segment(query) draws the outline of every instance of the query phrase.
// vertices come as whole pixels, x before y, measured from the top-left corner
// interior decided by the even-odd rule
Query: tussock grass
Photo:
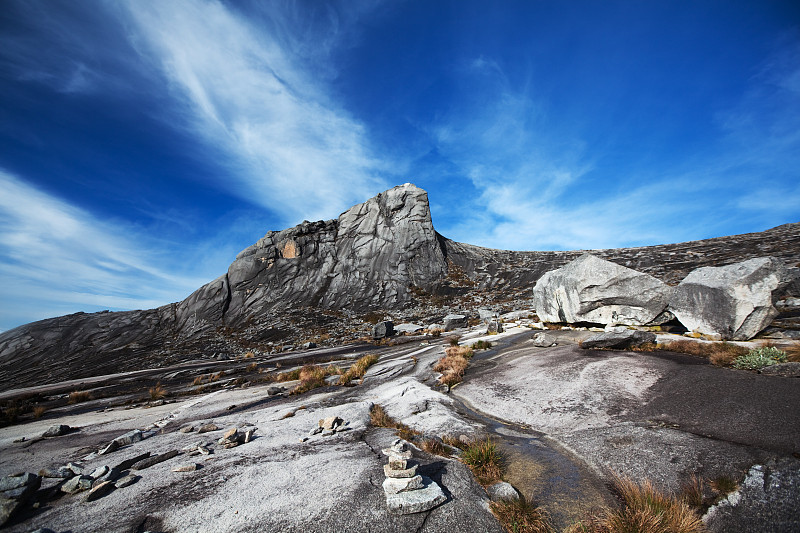
[[[421,441],[420,448],[424,451],[431,454],[446,457],[450,457],[451,455],[447,448],[443,443],[443,442],[435,438],[428,438]]]
[[[378,361],[378,355],[374,354],[368,354],[358,359],[346,372],[344,372],[340,377],[338,383],[340,385],[348,385],[352,380],[357,378],[362,380],[368,368],[373,365]]]
[[[334,366],[330,366],[323,368],[313,364],[308,364],[298,370],[290,372],[293,376],[296,371],[297,378],[301,382],[289,394],[300,394],[326,385],[325,378],[330,375],[334,375],[342,372],[339,368]]]
[[[450,346],[454,347],[458,347],[459,346],[458,342],[460,337],[456,335],[457,336],[453,336],[449,337],[448,341]]]
[[[252,362],[254,363],[250,363],[246,368],[246,371],[249,372],[253,372],[258,370],[258,365],[256,362]]]
[[[489,349],[492,347],[492,343],[488,341],[480,340],[471,345],[472,350],[484,350]]]
[[[705,481],[702,477],[692,474],[688,481],[682,485],[680,499],[692,508],[698,509],[702,509],[705,504],[704,489],[705,485]]]
[[[202,375],[195,377],[193,381],[192,382],[192,386],[202,385],[207,376],[205,375]]]
[[[461,459],[470,469],[481,485],[486,486],[501,480],[504,465],[502,456],[497,448],[496,444],[488,438],[485,440],[475,440],[463,446],[462,450]]]
[[[734,361],[737,357],[748,354],[748,349],[728,342],[713,342],[707,343],[687,341],[675,341],[658,345],[658,348],[669,351],[688,354],[708,358],[711,363],[716,366],[731,366]]]
[[[397,435],[404,440],[411,441],[420,433],[390,416],[382,406],[378,404],[374,404],[370,410],[370,421],[373,426],[389,428],[397,430]]]
[[[784,350],[786,353],[786,360],[789,362],[800,362],[800,344],[793,344],[793,345],[785,347]]]
[[[568,533],[706,533],[707,530],[697,513],[686,503],[657,490],[649,479],[639,484],[626,478],[614,477],[614,487],[622,503],[619,509],[604,509],[568,529]]]
[[[75,404],[85,402],[93,399],[91,393],[87,391],[74,391],[69,394],[68,401],[69,404]]]
[[[42,417],[47,410],[48,409],[44,406],[38,405],[33,409],[33,414],[34,418],[38,419]]]
[[[167,396],[167,391],[163,385],[159,382],[148,390],[149,394],[151,400],[158,400],[163,398]]]
[[[721,496],[725,496],[738,490],[739,489],[739,485],[737,481],[731,477],[727,476],[720,476],[708,482],[713,490]]]
[[[507,501],[491,502],[490,507],[491,511],[500,522],[504,530],[510,533],[552,533],[554,530],[550,523],[549,516],[545,510],[532,504],[521,498],[520,499]]]
[[[439,378],[439,382],[450,387],[462,381],[464,373],[468,365],[468,359],[474,355],[472,348],[455,345],[456,346],[449,346],[445,351],[446,355],[439,360],[433,368],[434,371],[444,374]]]

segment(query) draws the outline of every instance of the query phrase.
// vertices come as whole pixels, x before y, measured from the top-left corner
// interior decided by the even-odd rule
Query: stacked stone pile
[[[405,441],[398,439],[393,442],[391,447],[381,450],[390,458],[388,464],[384,465],[384,472],[386,476],[383,486],[389,511],[398,514],[409,514],[427,511],[444,502],[446,498],[440,486],[430,479],[417,473],[418,463],[412,460],[412,453]]]

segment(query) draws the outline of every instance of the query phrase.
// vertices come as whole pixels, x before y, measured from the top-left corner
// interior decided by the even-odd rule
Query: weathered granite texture
[[[705,267],[694,270],[675,288],[669,304],[670,311],[690,330],[730,340],[748,340],[767,327],[779,313],[774,306],[775,296],[789,281],[787,272],[781,261],[771,257],[763,257],[720,267]]]
[[[540,319],[547,322],[587,322],[608,325],[643,325],[651,322],[665,310],[671,289],[661,281],[651,276],[589,254],[585,254],[563,267],[546,273],[538,280],[533,290],[535,308]]]

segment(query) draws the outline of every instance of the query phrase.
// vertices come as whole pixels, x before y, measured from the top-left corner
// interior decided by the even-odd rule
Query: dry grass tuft
[[[249,351],[245,353],[244,356],[245,359],[254,358],[255,355],[254,354],[252,351]]]
[[[446,457],[450,457],[451,455],[446,446],[440,440],[433,438],[428,438],[421,441],[420,448],[424,451],[431,454]]]
[[[739,486],[738,482],[734,479],[728,476],[720,476],[708,482],[713,490],[721,496],[725,496],[738,490]]]
[[[498,450],[496,444],[488,438],[485,441],[481,440],[475,440],[463,446],[463,450],[461,456],[461,460],[470,468],[474,475],[481,485],[486,486],[492,484],[501,480],[502,473],[504,464],[502,456]]]
[[[635,352],[652,352],[660,348],[657,343],[648,342],[636,346],[632,346],[629,350]]]
[[[289,411],[282,417],[281,418],[281,419],[285,419],[290,418],[295,416],[295,411]]]
[[[549,517],[545,510],[534,505],[521,498],[516,500],[507,501],[491,502],[490,507],[491,511],[500,522],[505,531],[512,533],[552,533],[554,530],[550,523]]]
[[[598,514],[591,516],[586,520],[571,527],[567,533],[704,533],[708,531],[697,513],[684,502],[659,492],[648,479],[640,485],[628,479],[615,477],[614,487],[623,504],[619,509],[604,509]]]
[[[256,362],[252,362],[254,363],[250,363],[246,368],[246,371],[249,372],[253,372],[258,370],[258,365]]]
[[[370,421],[373,426],[378,427],[384,427],[398,430],[397,431],[397,435],[404,440],[411,441],[415,436],[420,435],[418,431],[412,429],[408,426],[390,416],[382,406],[378,404],[374,404],[370,410]]]
[[[68,401],[69,404],[75,404],[84,402],[93,399],[91,393],[87,391],[74,391],[69,394]]]
[[[433,368],[434,371],[444,374],[439,378],[439,382],[450,387],[462,381],[464,373],[468,365],[468,359],[472,357],[474,353],[472,349],[468,347],[462,347],[457,345],[446,348],[445,353],[445,357],[442,357]]]
[[[195,378],[192,382],[192,386],[202,385],[207,376],[205,375],[200,375]]]
[[[716,366],[730,366],[737,357],[748,354],[749,349],[727,342],[714,342],[706,343],[687,341],[675,341],[657,346],[661,349],[708,358],[710,362]]]
[[[705,503],[704,492],[705,482],[703,478],[696,475],[697,474],[692,474],[688,482],[684,483],[682,487],[680,499],[692,508],[699,509],[703,508]]]
[[[34,418],[38,419],[42,417],[47,410],[48,409],[44,406],[38,405],[33,409],[33,414]]]
[[[300,384],[292,390],[290,394],[300,394],[326,385],[325,377],[331,372],[333,371],[333,367],[328,367],[328,369],[324,369],[316,365],[308,364],[297,371],[297,377],[300,381]]]
[[[167,391],[163,385],[159,382],[154,386],[149,389],[149,395],[151,400],[158,400],[163,398],[167,396]]]
[[[352,380],[357,378],[363,381],[363,377],[366,373],[367,369],[378,361],[378,355],[374,354],[367,354],[356,361],[346,372],[342,374],[338,382],[339,385],[348,385]]]
[[[800,362],[800,344],[793,344],[782,349],[786,352],[786,357],[788,362]]]

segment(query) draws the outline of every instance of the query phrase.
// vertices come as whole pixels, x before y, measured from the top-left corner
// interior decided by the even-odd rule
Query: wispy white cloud
[[[219,186],[282,215],[286,221],[328,216],[380,191],[388,185],[378,176],[387,168],[371,153],[368,133],[363,125],[328,97],[324,80],[320,80],[287,43],[286,35],[294,32],[280,25],[297,23],[290,15],[273,21],[270,32],[249,23],[246,18],[220,2],[212,0],[181,0],[155,3],[129,2],[122,16],[129,20],[130,38],[145,61],[160,69],[171,86],[181,112],[172,117],[229,158],[230,175]],[[332,38],[329,31],[320,46],[331,46]],[[281,14],[281,8],[274,6],[275,18]]]
[[[691,154],[664,167],[637,170],[635,175],[613,176],[614,169],[600,167],[597,144],[590,154],[578,131],[556,124],[548,115],[548,103],[536,99],[534,89],[514,87],[497,63],[483,56],[467,64],[477,77],[477,90],[430,131],[438,151],[459,167],[461,173],[470,179],[478,192],[470,212],[481,214],[459,219],[443,229],[449,237],[491,247],[518,249],[572,249],[627,246],[681,241],[714,236],[744,219],[763,228],[786,222],[786,217],[798,216],[797,183],[800,164],[800,100],[798,93],[800,47],[794,41],[770,58],[736,106],[718,114],[719,131],[717,138],[709,139],[704,153]]]
[[[183,298],[212,277],[202,274],[190,275],[190,268],[176,274],[161,267],[169,250],[155,247],[153,241],[134,227],[98,219],[85,211],[36,189],[6,172],[0,170],[0,265],[0,299],[3,303],[0,319],[0,330],[33,320],[79,310],[150,308]]]

